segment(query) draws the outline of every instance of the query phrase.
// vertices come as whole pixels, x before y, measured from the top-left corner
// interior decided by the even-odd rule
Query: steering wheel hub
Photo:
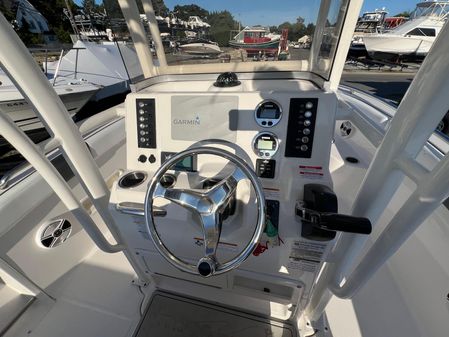
[[[201,259],[200,259],[197,267],[198,269],[199,274],[204,277],[208,277],[214,274],[216,265],[216,261],[210,257],[205,257]]]

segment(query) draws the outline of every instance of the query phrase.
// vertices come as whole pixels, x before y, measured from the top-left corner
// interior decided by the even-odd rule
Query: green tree
[[[198,16],[203,19],[207,18],[209,14],[210,13],[206,10],[197,5],[193,4],[189,5],[178,5],[174,6],[174,10],[173,11],[179,19],[186,21],[188,20],[189,16]]]
[[[117,0],[103,0],[103,4],[107,14],[109,18],[123,18],[123,14],[122,13],[119,5]]]
[[[13,1],[11,0],[0,0],[0,11],[5,17],[8,21],[10,21],[15,20],[15,14],[12,9],[13,5]]]
[[[269,28],[270,32],[275,33],[279,33],[279,27],[277,26],[270,26]]]
[[[164,0],[152,0],[153,7],[155,12],[155,14],[160,16],[165,17],[168,15],[169,10],[166,5],[165,6]]]
[[[86,14],[90,14],[89,13],[94,11],[96,8],[95,0],[83,0],[81,6]]]
[[[404,17],[409,18],[411,16],[411,12],[409,11],[404,11],[402,12],[397,14],[393,17]]]
[[[302,25],[300,26],[304,25],[305,19],[301,17],[298,17],[296,20],[296,24],[298,25]]]
[[[288,40],[292,41],[293,40],[295,39],[293,31],[293,24],[289,22],[285,21],[287,22],[284,22],[278,26],[278,30],[277,30],[279,33],[283,31],[281,30],[287,29],[288,31]]]
[[[305,21],[303,17],[298,17],[295,23],[285,22],[278,26],[277,32],[279,33],[284,29],[288,29],[288,39],[291,41],[297,41],[297,40],[305,35],[313,35],[315,29],[315,25],[312,23],[307,24],[307,26],[305,25]]]
[[[305,31],[305,35],[313,36],[313,35],[315,31],[315,24],[311,23],[309,23],[306,27]]]
[[[238,26],[238,22],[234,18],[230,12],[225,10],[226,11],[213,12],[209,13],[208,22],[211,26],[210,30],[210,34],[214,41],[215,41],[221,46],[227,46],[230,38],[230,31],[234,29]]]
[[[73,34],[72,28],[70,22],[66,18],[63,11],[66,7],[65,0],[48,1],[44,0],[35,0],[31,2],[35,8],[45,17],[48,22],[51,31],[54,32],[60,42],[67,43],[71,43],[70,34]],[[75,12],[78,10],[78,6],[72,0],[68,0],[69,5],[73,12]]]

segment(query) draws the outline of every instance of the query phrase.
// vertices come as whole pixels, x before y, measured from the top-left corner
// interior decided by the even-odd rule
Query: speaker
[[[69,237],[71,233],[72,229],[72,225],[68,220],[64,219],[58,219],[51,222],[45,225],[43,229],[40,238],[41,245],[47,248],[54,248],[60,245],[66,241]]]

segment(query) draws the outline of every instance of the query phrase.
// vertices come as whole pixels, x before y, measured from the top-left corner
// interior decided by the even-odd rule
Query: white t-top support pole
[[[159,67],[163,67],[167,66],[167,62],[165,53],[158,25],[153,6],[151,0],[142,0],[143,8],[145,12],[147,19],[152,38],[155,44],[156,49],[157,57],[159,61]]]
[[[144,27],[140,19],[139,11],[135,0],[117,0],[120,6],[124,17],[127,23],[128,29],[134,44],[139,61],[145,78],[148,78],[157,75],[157,69],[154,67],[153,60],[149,44]]]
[[[118,243],[122,242],[118,234],[115,223],[108,210],[108,205],[110,192],[97,166],[77,128],[71,119],[63,103],[25,46],[4,17],[0,12],[0,40],[2,44],[0,51],[0,61],[5,71],[21,93],[34,109],[56,142],[60,144],[64,153],[74,172],[85,188],[99,214]],[[31,148],[23,142],[17,133],[10,129],[13,138],[9,140],[14,147],[16,142],[22,142],[26,152],[22,154],[27,157],[26,153],[33,153]],[[69,195],[65,194],[65,200],[70,210],[77,210],[79,206],[73,200],[69,202]],[[48,177],[53,176],[53,179],[58,179],[53,173],[47,172],[49,167],[40,166],[48,173]],[[62,185],[58,183],[59,188],[64,189]],[[1,130],[2,134],[7,131]],[[34,160],[34,164],[39,163]],[[38,156],[34,154],[37,160]]]
[[[386,227],[356,267],[351,275],[344,275],[360,252],[367,238],[352,234],[343,234],[334,249],[328,262],[324,265],[306,310],[306,315],[312,320],[318,319],[325,308],[329,298],[329,289],[339,297],[351,298],[370,278],[401,246],[414,231],[449,195],[449,161],[448,154],[430,173],[417,162],[416,158],[443,117],[447,113],[449,106],[447,95],[449,91],[449,63],[446,58],[449,53],[449,45],[446,41],[449,34],[449,27],[446,23],[436,40],[403,99],[380,146],[377,151],[356,197],[352,212],[353,216],[366,217],[375,225],[394,195],[404,176],[407,176],[417,184],[416,189]],[[343,278],[346,282],[341,286]]]
[[[0,134],[22,154],[27,161],[35,168],[46,182],[48,183],[55,193],[61,200],[69,211],[71,211],[89,236],[100,249],[109,253],[114,253],[123,250],[123,247],[119,245],[111,245],[106,239],[81,204],[79,200],[75,197],[70,188],[56,169],[40,151],[38,147],[27,137],[25,133],[18,128],[10,117],[0,111]]]

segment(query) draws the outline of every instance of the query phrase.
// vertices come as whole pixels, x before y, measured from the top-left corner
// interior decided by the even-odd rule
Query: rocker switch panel
[[[137,139],[139,148],[156,148],[156,136],[155,113],[155,99],[136,99],[137,129]]]
[[[289,115],[287,131],[285,157],[304,158],[311,158],[312,154],[318,102],[318,98],[292,98],[290,101]]]

